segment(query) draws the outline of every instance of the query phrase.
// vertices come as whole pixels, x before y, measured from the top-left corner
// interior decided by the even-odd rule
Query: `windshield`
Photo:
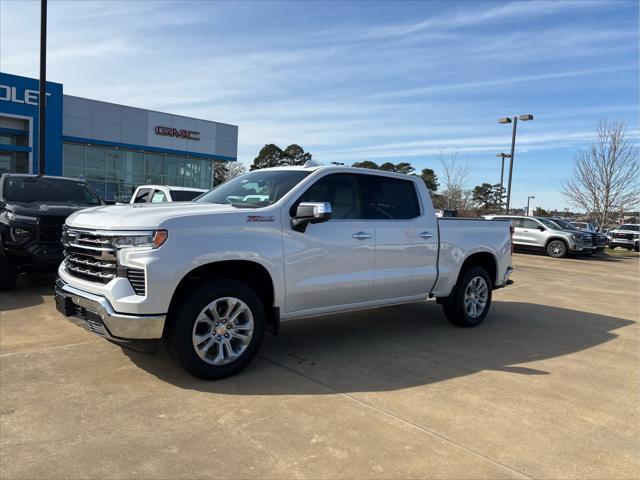
[[[563,229],[566,230],[571,230],[573,231],[580,230],[573,225],[571,223],[561,219],[555,219],[555,217],[552,221],[558,225]]]
[[[549,220],[549,219],[537,217],[536,219],[548,228],[556,230],[562,229],[560,226],[553,221]]]
[[[181,201],[190,201],[199,196],[204,192],[196,191],[172,190],[170,190],[172,200],[176,202]]]
[[[102,203],[98,196],[84,183],[78,181],[55,178],[31,177],[9,177],[5,179],[4,188],[4,196],[7,201],[31,203],[30,202],[48,203],[70,203],[90,205],[99,205]]]
[[[309,171],[279,170],[254,171],[232,179],[220,185],[209,192],[204,194],[195,201],[200,202],[228,204],[238,207],[244,207],[257,208],[271,205],[281,198],[310,173]]]
[[[616,229],[620,230],[639,231],[640,231],[640,225],[627,224],[623,224]]]

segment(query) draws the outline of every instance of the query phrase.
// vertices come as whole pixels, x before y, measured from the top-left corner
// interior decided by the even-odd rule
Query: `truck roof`
[[[145,185],[140,185],[135,189],[144,188],[148,188],[161,189],[165,188],[176,191],[181,191],[202,192],[206,192],[210,190],[206,189],[189,187],[177,186],[154,184],[143,184]]]
[[[413,179],[417,178],[414,176],[395,172],[357,167],[345,166],[331,166],[314,165],[310,166],[288,166],[272,167],[256,170],[253,171],[299,171],[307,171],[311,172],[316,171],[330,171],[350,173],[370,174],[386,176],[406,179],[408,178]]]

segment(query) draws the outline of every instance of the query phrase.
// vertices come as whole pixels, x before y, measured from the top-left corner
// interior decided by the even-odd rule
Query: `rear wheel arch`
[[[169,306],[165,328],[165,334],[170,326],[177,310],[180,306],[182,300],[196,288],[200,287],[203,283],[218,279],[230,278],[241,282],[253,289],[263,303],[269,328],[273,333],[277,333],[279,324],[278,311],[274,308],[275,298],[275,289],[272,277],[268,270],[262,265],[256,262],[244,260],[226,260],[205,264],[195,268],[183,276],[174,292]]]
[[[436,299],[437,303],[444,305],[450,304],[453,300],[458,290],[461,281],[467,271],[474,267],[480,267],[484,269],[489,277],[490,281],[489,289],[493,289],[496,283],[497,270],[498,270],[496,257],[492,253],[488,252],[477,252],[467,257],[459,269],[455,284],[449,295],[445,297],[437,297]]]
[[[458,274],[457,282],[462,278],[463,274],[473,266],[478,266],[484,268],[491,280],[491,287],[495,286],[497,279],[497,261],[495,256],[489,252],[477,252],[466,258],[462,265]]]

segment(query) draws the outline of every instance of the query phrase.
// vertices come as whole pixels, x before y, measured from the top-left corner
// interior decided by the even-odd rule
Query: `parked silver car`
[[[566,257],[570,254],[593,254],[592,236],[590,233],[578,231],[565,231],[552,221],[543,217],[532,217],[508,215],[488,215],[484,217],[489,220],[510,220],[514,228],[513,243],[515,248],[523,250],[532,250],[545,251],[550,256],[556,258]]]

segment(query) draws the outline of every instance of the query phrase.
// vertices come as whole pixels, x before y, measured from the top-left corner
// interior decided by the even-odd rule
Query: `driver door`
[[[286,293],[286,313],[290,313],[310,310],[327,311],[334,307],[371,301],[374,277],[375,242],[373,221],[364,219],[363,183],[361,175],[340,173],[326,175],[313,184],[283,215],[284,262]],[[290,221],[299,203],[304,202],[329,202],[332,207],[332,218],[327,222],[308,225],[304,233],[291,230]]]

